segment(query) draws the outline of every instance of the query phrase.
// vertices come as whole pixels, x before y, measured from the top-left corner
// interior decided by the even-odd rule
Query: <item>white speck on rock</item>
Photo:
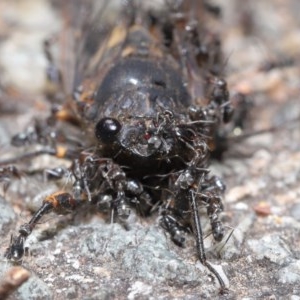
[[[279,282],[286,284],[300,284],[300,260],[297,260],[292,262],[285,267],[281,269],[278,273],[278,278]]]
[[[275,235],[267,235],[262,238],[258,240],[248,240],[247,242],[249,246],[256,255],[256,258],[259,260],[266,258],[270,260],[270,261],[279,265],[283,265],[291,260],[291,252],[289,248],[286,244],[279,236]]]
[[[136,281],[128,290],[129,290],[129,295],[128,293],[127,299],[130,300],[136,299],[137,296],[149,296],[152,292],[152,287],[140,281]],[[154,299],[151,297],[147,298],[150,299]]]

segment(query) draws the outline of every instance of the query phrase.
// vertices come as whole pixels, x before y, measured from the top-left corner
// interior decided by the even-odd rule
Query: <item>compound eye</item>
[[[109,143],[113,141],[121,129],[121,125],[119,121],[115,119],[111,118],[103,118],[96,124],[95,129],[95,136],[104,143]]]

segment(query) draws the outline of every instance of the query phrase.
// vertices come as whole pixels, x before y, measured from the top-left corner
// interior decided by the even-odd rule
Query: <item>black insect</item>
[[[93,29],[80,36],[81,45],[76,63],[73,96],[71,101],[61,88],[47,95],[55,104],[49,119],[35,123],[30,129],[13,137],[12,142],[15,146],[39,144],[44,148],[0,162],[2,166],[43,154],[69,159],[72,163],[71,168],[56,168],[47,172],[49,179],[59,179],[66,175],[71,178],[73,189],[56,192],[48,196],[29,222],[20,226],[18,237],[12,237],[10,245],[5,254],[7,258],[18,262],[24,254],[24,242],[44,215],[51,212],[62,213],[74,211],[87,204],[92,204],[125,224],[132,209],[142,216],[147,216],[156,212],[160,213],[160,223],[177,245],[184,246],[186,232],[192,232],[196,238],[198,257],[217,279],[223,294],[227,290],[224,281],[216,270],[206,259],[199,210],[199,206],[205,206],[214,239],[220,242],[224,236],[224,229],[218,215],[223,211],[222,197],[226,187],[219,178],[210,174],[209,167],[210,155],[215,146],[220,127],[231,120],[233,113],[225,80],[221,78],[222,58],[219,39],[205,27],[210,17],[207,4],[200,1],[168,1],[162,9],[143,8],[132,2],[127,3],[114,26],[98,26],[99,22],[92,19]],[[51,81],[60,87],[62,83],[60,73],[55,66],[48,50],[47,55],[51,63],[48,74]],[[96,15],[95,20],[101,19],[101,15]],[[58,106],[62,98],[65,102]]]

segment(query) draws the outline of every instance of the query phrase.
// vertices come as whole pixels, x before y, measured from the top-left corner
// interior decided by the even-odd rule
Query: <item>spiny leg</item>
[[[19,229],[19,236],[11,238],[11,242],[9,247],[6,251],[4,256],[15,261],[20,261],[24,254],[24,244],[27,238],[32,232],[34,228],[38,223],[41,218],[45,215],[53,211],[57,213],[63,213],[70,212],[74,210],[84,202],[80,201],[74,199],[69,193],[63,192],[57,192],[50,195],[44,200],[42,205],[38,211],[36,211],[28,223],[21,225]]]
[[[220,285],[221,289],[221,294],[225,294],[228,290],[223,280],[220,275],[214,267],[207,261],[203,240],[203,236],[201,224],[199,214],[198,206],[195,197],[194,191],[190,190],[188,196],[192,211],[194,227],[196,238],[197,250],[200,261],[203,265],[207,267],[212,274],[216,277]]]

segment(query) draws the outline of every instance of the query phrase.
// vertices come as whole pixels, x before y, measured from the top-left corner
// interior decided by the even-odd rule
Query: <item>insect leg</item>
[[[188,196],[192,211],[194,227],[196,238],[197,250],[200,261],[204,266],[208,268],[208,269],[217,279],[220,285],[221,289],[221,293],[223,294],[227,292],[227,289],[223,280],[220,275],[217,271],[207,260],[204,247],[202,229],[199,215],[197,201],[196,203],[195,195],[193,190],[190,190]]]
[[[63,192],[56,192],[56,193],[49,195],[43,202],[42,206],[34,214],[29,222],[24,224],[20,226],[19,231],[19,236],[11,238],[11,242],[9,248],[6,250],[5,257],[12,260],[17,261],[21,259],[24,254],[24,244],[26,239],[32,232],[34,228],[42,217],[52,211],[59,214],[64,213],[70,212],[74,210],[83,203],[83,201],[75,200],[69,193]]]

